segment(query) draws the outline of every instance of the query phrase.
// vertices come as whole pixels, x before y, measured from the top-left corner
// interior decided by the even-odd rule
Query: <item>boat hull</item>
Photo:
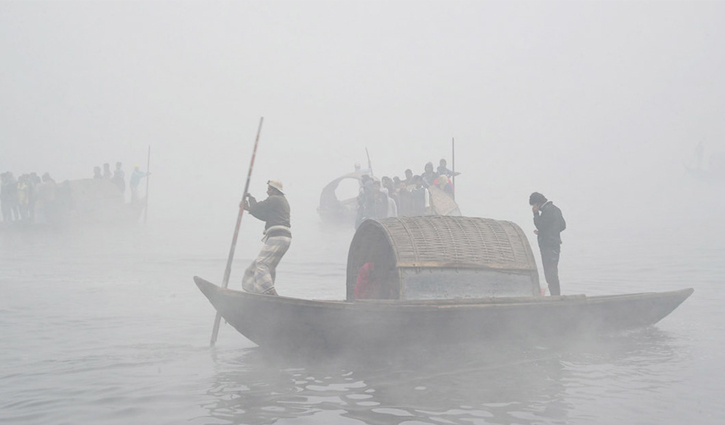
[[[575,296],[481,299],[473,300],[396,301],[384,300],[348,302],[344,301],[316,301],[249,293],[221,288],[196,276],[195,283],[224,319],[248,339],[260,346],[277,349],[333,352],[342,350],[375,349],[394,346],[444,344],[464,342],[483,342],[496,339],[536,339],[626,330],[648,326],[656,323],[670,313],[693,293],[692,289],[668,292],[589,297],[581,295]]]

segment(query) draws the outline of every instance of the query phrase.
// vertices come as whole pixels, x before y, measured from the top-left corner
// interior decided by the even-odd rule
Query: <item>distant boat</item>
[[[689,176],[697,180],[711,184],[720,185],[725,184],[725,152],[715,152],[709,156],[708,167],[704,168],[699,164],[696,166],[682,162]]]
[[[341,200],[338,198],[337,191],[343,181],[356,181],[358,189],[361,185],[363,175],[369,175],[369,172],[354,172],[339,177],[327,184],[323,189],[320,198],[320,203],[317,210],[323,223],[342,224],[354,224],[357,216],[358,201],[357,194],[350,194],[345,198]],[[435,186],[428,187],[430,193],[432,210],[435,215],[461,216],[461,212],[459,207],[455,200],[447,193]],[[379,180],[375,177],[371,177],[376,181]]]
[[[546,297],[540,296],[538,274],[532,251],[522,230],[512,222],[466,217],[427,216],[368,220],[362,223],[353,238],[348,256],[346,300],[311,300],[257,294],[221,288],[199,277],[194,277],[195,283],[225,320],[247,338],[260,346],[283,350],[335,352],[421,344],[425,345],[510,339],[524,340],[630,329],[652,325],[668,315],[694,292],[692,288],[669,292],[600,296],[570,295]],[[361,267],[372,262],[378,271],[377,281],[384,299],[355,299],[354,290]]]
[[[320,198],[320,203],[318,208],[318,212],[323,222],[337,224],[351,224],[355,223],[357,211],[357,194],[351,194],[344,199],[340,200],[336,192],[342,181],[353,181],[357,182],[359,188],[361,184],[363,175],[369,175],[369,173],[359,172],[353,172],[339,177],[327,184],[323,189]]]
[[[122,193],[115,184],[106,179],[78,179],[64,181],[60,183],[50,182],[43,182],[35,187],[35,198],[34,219],[4,223],[4,229],[22,229],[92,224],[113,225],[120,225],[137,223],[146,205],[146,199],[142,198],[136,202],[126,203]]]

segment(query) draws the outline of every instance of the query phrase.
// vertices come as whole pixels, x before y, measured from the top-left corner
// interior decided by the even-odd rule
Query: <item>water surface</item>
[[[401,350],[364,358],[308,359],[289,353],[265,353],[226,324],[222,326],[216,348],[208,348],[214,310],[191,281],[195,274],[220,283],[231,235],[161,225],[119,229],[72,229],[63,231],[3,232],[0,241],[0,417],[3,423],[24,424],[287,424],[352,423],[401,424],[528,424],[555,423],[720,424],[725,417],[722,353],[725,349],[723,286],[725,245],[719,220],[705,217],[693,226],[625,226],[618,232],[567,230],[561,264],[563,292],[593,295],[695,288],[693,296],[656,326],[627,333],[536,343],[488,343],[484,345]],[[297,223],[293,247],[278,270],[277,290],[283,295],[322,299],[343,299],[346,256],[352,229],[329,230],[312,219]],[[238,279],[260,244],[258,236],[242,238],[230,286],[240,288]],[[530,223],[519,223],[529,232]]]

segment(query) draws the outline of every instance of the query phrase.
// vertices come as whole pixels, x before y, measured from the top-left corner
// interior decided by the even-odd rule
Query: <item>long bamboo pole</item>
[[[370,176],[373,177],[373,172],[370,157],[367,147],[365,148],[368,162],[368,167],[370,171]]]
[[[222,285],[223,288],[227,288],[229,282],[231,271],[231,267],[236,247],[239,230],[244,210],[244,201],[248,192],[258,144],[263,122],[263,116],[260,120],[253,150],[242,199],[240,203],[236,224],[229,253]],[[221,317],[220,312],[216,313],[210,344],[213,347],[217,339]]]

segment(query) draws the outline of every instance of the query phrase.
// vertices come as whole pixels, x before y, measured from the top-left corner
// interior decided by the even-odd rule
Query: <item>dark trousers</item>
[[[560,256],[560,244],[554,245],[540,245],[540,248],[545,278],[549,289],[550,295],[560,295],[560,284],[558,274],[558,264]]]

